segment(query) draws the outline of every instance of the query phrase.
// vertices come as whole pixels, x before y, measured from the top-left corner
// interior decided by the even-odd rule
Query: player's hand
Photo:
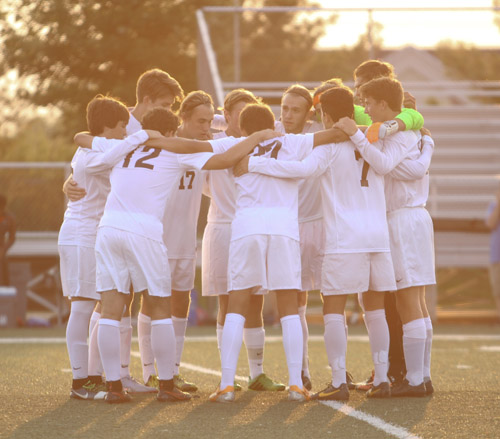
[[[77,201],[83,198],[86,194],[86,192],[84,188],[79,187],[76,181],[71,178],[67,180],[66,180],[63,186],[63,191],[70,201]]]
[[[163,137],[163,136],[159,131],[155,130],[146,129],[145,131],[147,134],[150,140],[153,139],[155,139]]]
[[[258,143],[268,140],[285,135],[281,132],[277,131],[273,129],[265,129],[254,133],[258,138]]]
[[[349,137],[353,135],[357,132],[358,128],[355,121],[352,119],[348,117],[342,117],[334,126],[334,127],[339,129],[346,133]]]
[[[236,164],[233,168],[233,173],[235,177],[238,177],[248,173],[249,157],[250,156],[246,156]]]
[[[430,137],[432,137],[430,130],[426,129],[428,128],[422,127],[420,130],[422,136],[426,135]]]
[[[365,132],[365,135],[367,139],[370,143],[374,143],[378,141],[379,140],[379,136],[380,128],[382,124],[381,122],[376,122],[369,126]]]
[[[406,108],[410,108],[416,110],[417,108],[416,103],[416,99],[412,94],[408,92],[404,92],[404,97],[403,106]]]

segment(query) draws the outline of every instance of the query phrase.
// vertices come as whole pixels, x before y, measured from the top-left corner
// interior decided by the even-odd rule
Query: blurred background
[[[218,107],[229,90],[244,87],[265,99],[279,116],[280,95],[292,83],[299,82],[312,89],[322,81],[336,76],[352,87],[352,72],[361,62],[373,58],[391,62],[405,89],[413,94],[435,140],[436,148],[431,166],[431,192],[427,207],[434,221],[438,286],[428,291],[434,321],[499,322],[488,277],[489,253],[489,230],[485,224],[486,210],[499,189],[500,157],[500,4],[499,0],[453,1],[352,1],[348,2],[293,0],[192,0],[188,2],[166,0],[90,1],[79,0],[0,0],[0,191],[7,199],[7,209],[17,220],[17,239],[7,254],[7,265],[3,283],[14,288],[0,287],[0,326],[63,324],[69,308],[62,296],[58,269],[57,236],[66,204],[61,185],[70,172],[69,162],[75,150],[72,141],[74,132],[86,129],[85,108],[88,101],[98,93],[113,95],[133,107],[137,77],[145,70],[156,67],[166,71],[176,78],[187,92],[201,88],[211,94]],[[215,304],[195,293],[191,323],[212,322]],[[321,314],[319,295],[310,295],[309,317],[312,321]],[[199,222],[200,239],[204,228],[208,203],[204,199]],[[273,322],[272,306],[268,306],[267,320]],[[198,272],[196,291],[201,290]]]

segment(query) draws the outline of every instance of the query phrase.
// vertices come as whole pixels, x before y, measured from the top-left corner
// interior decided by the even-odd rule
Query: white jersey
[[[300,162],[284,162],[280,160],[266,160],[259,157],[251,157],[249,163],[249,171],[285,178],[304,178],[312,175],[321,176],[320,180],[326,240],[324,254],[382,252],[389,252],[389,239],[385,208],[384,177],[374,172],[356,152],[351,141],[342,143],[318,146],[307,158]]]
[[[126,127],[127,136],[128,135],[132,134],[142,129],[142,125],[141,124],[133,115],[130,111],[133,108],[129,108],[130,118],[129,116],[129,121]]]
[[[321,193],[319,189],[319,176],[312,176],[310,177],[299,181],[299,223],[300,223],[322,219],[323,215],[321,201]],[[323,129],[323,126],[317,122],[307,121],[301,134],[314,133]],[[275,121],[275,129],[281,132],[286,133],[283,124],[279,121]]]
[[[206,171],[205,189],[206,195],[210,197],[211,201],[207,218],[207,223],[229,224],[233,222],[236,206],[236,187],[234,178],[231,169],[225,169],[221,170]],[[214,139],[219,139],[228,137],[225,132],[221,132],[213,135]]]
[[[143,236],[147,238],[161,242],[163,241],[163,221],[167,202],[172,192],[178,188],[180,178],[189,169],[195,168],[200,169],[214,155],[210,153],[186,154],[180,155],[150,147],[144,146],[127,155],[123,161],[113,168],[110,178],[111,189],[99,227],[107,226]],[[184,225],[184,218],[176,218],[177,234]]]
[[[402,162],[393,170],[385,176],[385,189],[387,208],[387,212],[391,212],[404,207],[425,207],[429,194],[429,175],[428,171],[434,147],[434,141],[428,136],[423,136],[419,143],[413,145],[410,149],[407,159]]]
[[[148,139],[146,132],[140,131],[122,140],[94,137],[92,144],[92,149],[78,148],[72,160],[73,177],[87,193],[85,197],[77,201],[69,201],[64,216],[64,221],[61,227],[58,240],[58,245],[78,245],[94,247],[98,224],[104,210],[105,203],[110,190],[109,176],[111,169],[115,165],[138,146]]]
[[[246,174],[235,179],[237,189],[236,210],[235,217],[232,224],[232,241],[246,236],[259,234],[287,236],[299,242],[298,215],[298,179],[277,179],[266,175]],[[291,160],[300,160],[308,155],[312,151],[314,139],[313,134],[300,135],[288,134],[284,136],[264,142],[255,148],[253,154],[259,156],[274,158],[286,161]],[[210,141],[215,152],[223,152],[242,140],[241,138],[228,137]]]

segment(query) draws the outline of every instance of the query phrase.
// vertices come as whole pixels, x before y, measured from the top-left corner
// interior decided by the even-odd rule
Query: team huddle
[[[291,401],[328,400],[348,401],[350,388],[366,389],[369,399],[433,394],[430,367],[432,324],[425,303],[425,286],[435,284],[433,225],[425,206],[429,190],[428,172],[434,144],[411,95],[404,92],[390,64],[373,60],[362,63],[354,72],[356,95],[337,78],[325,81],[312,92],[298,83],[284,91],[279,122],[269,107],[247,89],[232,90],[224,99],[223,115],[215,115],[211,96],[199,90],[185,96],[179,83],[167,73],[157,69],[143,73],[137,83],[135,108],[127,109],[120,101],[99,95],[87,107],[88,132],[75,135],[78,148],[72,160],[73,174],[62,188],[70,199],[58,238],[63,292],[72,301],[67,330],[67,346],[73,374],[72,399],[105,399],[109,404],[131,401],[130,393],[156,393],[159,402],[189,401],[198,388],[179,374],[196,264],[196,230],[202,193],[211,199],[202,245],[202,295],[218,297],[217,339],[221,363],[221,381],[209,401],[230,404],[241,387],[234,379],[241,345],[245,342],[250,373],[248,389],[260,391],[286,391]],[[348,294],[357,294],[368,332],[374,371],[368,381],[355,385],[346,369],[347,331],[344,309]],[[320,290],[323,304],[325,346],[332,373],[331,384],[313,394],[308,355],[307,291]],[[264,295],[275,292],[288,371],[288,387],[264,373],[265,332],[262,315]],[[137,325],[144,385],[129,375],[132,331],[130,309],[134,293],[142,293]],[[181,104],[177,115],[171,109],[177,100]]]

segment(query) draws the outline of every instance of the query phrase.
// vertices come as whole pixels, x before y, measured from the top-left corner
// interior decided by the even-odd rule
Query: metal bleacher
[[[404,87],[416,97],[419,110],[425,118],[425,125],[431,132],[436,145],[430,170],[430,194],[427,207],[435,223],[436,262],[438,266],[476,266],[483,267],[488,264],[488,253],[489,237],[484,226],[484,218],[488,203],[492,200],[499,186],[500,170],[500,106],[483,102],[500,97],[500,81],[436,81],[419,81],[403,82]],[[291,84],[282,82],[245,82],[225,81],[221,79],[203,10],[198,10],[197,15],[199,35],[198,56],[198,74],[199,86],[214,96],[217,105],[222,106],[222,97],[232,89],[242,87],[252,91],[270,104],[275,114],[279,117],[279,103],[282,93]],[[302,82],[307,88],[312,89],[318,85],[320,81]],[[354,85],[347,82],[348,87]]]

